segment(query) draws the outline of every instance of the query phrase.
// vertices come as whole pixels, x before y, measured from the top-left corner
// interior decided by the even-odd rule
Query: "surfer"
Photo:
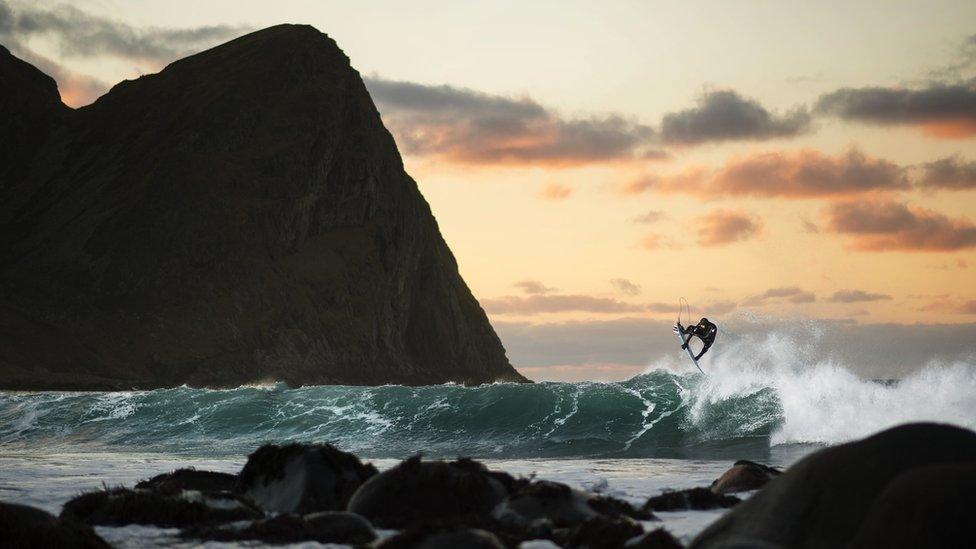
[[[682,332],[689,336],[688,340],[682,345],[682,349],[687,349],[690,341],[690,336],[698,337],[703,343],[703,347],[699,353],[694,358],[695,361],[699,360],[708,350],[714,342],[717,332],[717,326],[704,317],[695,325],[684,328]]]

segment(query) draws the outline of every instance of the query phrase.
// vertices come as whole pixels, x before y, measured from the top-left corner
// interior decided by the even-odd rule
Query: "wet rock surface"
[[[90,106],[71,110],[60,101],[52,78],[0,47],[0,310],[0,387],[10,389],[128,389],[187,385],[226,387],[278,379],[294,386],[317,384],[377,385],[526,381],[509,363],[500,340],[466,284],[427,204],[410,176],[357,71],[331,38],[306,25],[280,25],[257,31],[168,65],[160,72],[119,83]]]
[[[656,511],[703,510],[733,507],[742,501],[739,497],[717,494],[708,488],[699,487],[690,489],[675,491],[667,491],[657,496],[648,499],[644,506],[645,510]]]
[[[219,527],[215,528],[193,528],[185,530],[180,534],[182,538],[212,541],[246,541],[251,540],[277,544],[312,542],[357,545],[367,544],[375,540],[377,536],[370,523],[363,518],[353,513],[328,511],[304,515],[285,514],[254,522],[244,527],[238,528]]]
[[[117,488],[82,494],[66,503],[60,515],[62,519],[75,521],[91,525],[112,526],[123,526],[132,524],[151,525],[162,527],[184,527],[196,525],[216,524],[261,518],[264,513],[248,500],[238,495],[226,492],[204,492],[189,490],[170,492]]]
[[[747,460],[740,460],[735,462],[733,466],[721,476],[713,482],[710,488],[715,494],[728,494],[755,490],[760,488],[783,472],[779,469]]]
[[[177,470],[171,473],[161,474],[135,484],[135,489],[153,490],[165,492],[176,492],[184,490],[211,491],[232,491],[237,490],[238,476],[232,474],[197,470],[188,468]]]
[[[250,455],[239,476],[239,490],[265,510],[271,512],[304,514],[319,511],[344,510],[351,497],[362,484],[378,472],[371,464],[364,464],[354,455],[341,451],[330,445],[292,444],[284,446],[265,445]]]
[[[855,539],[875,505],[890,486],[893,491],[892,500],[899,499],[896,479],[916,469],[959,462],[976,463],[976,432],[943,424],[917,423],[893,428],[861,440],[824,449],[804,458],[714,523],[693,540],[691,548],[725,548],[739,546],[780,546],[806,548],[847,546]],[[924,514],[927,520],[938,520],[931,507]],[[936,501],[952,501],[940,496],[933,496]]]
[[[87,549],[108,549],[110,546],[96,534],[90,526],[73,520],[56,517],[45,511],[28,506],[0,502],[0,546],[11,549],[44,548]]]
[[[492,533],[484,530],[468,528],[450,529],[446,531],[427,528],[421,528],[408,531],[391,537],[378,544],[378,549],[451,549],[460,548],[483,549],[503,549],[507,547]]]

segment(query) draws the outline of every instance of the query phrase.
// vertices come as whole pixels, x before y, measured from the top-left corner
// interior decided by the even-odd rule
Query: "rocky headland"
[[[290,384],[417,384],[526,381],[510,364],[501,343],[465,282],[428,206],[409,174],[357,71],[332,39],[309,26],[281,25],[255,32],[171,64],[161,72],[118,84],[88,107],[73,110],[62,103],[54,80],[0,46],[0,318],[0,389],[129,389],[182,385],[223,387],[282,380]]]

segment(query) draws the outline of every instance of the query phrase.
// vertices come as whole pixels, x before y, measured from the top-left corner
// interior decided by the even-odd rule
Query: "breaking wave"
[[[760,340],[731,341],[704,363],[708,375],[686,373],[687,363],[662,363],[627,381],[611,383],[586,382],[574,383],[499,384],[468,388],[454,385],[419,387],[388,386],[374,387],[328,386],[289,388],[281,384],[220,390],[186,388],[106,393],[0,393],[0,451],[135,451],[227,456],[246,454],[265,441],[325,441],[367,457],[402,457],[415,453],[437,456],[465,455],[488,458],[598,457],[761,458],[773,448],[792,445],[819,445],[845,442],[906,421],[933,420],[976,428],[976,368],[969,363],[933,364],[900,381],[863,380],[838,364],[804,362],[802,346],[775,332]]]

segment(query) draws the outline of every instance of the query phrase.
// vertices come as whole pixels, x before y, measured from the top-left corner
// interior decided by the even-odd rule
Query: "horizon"
[[[879,2],[850,6],[850,19],[831,26],[836,7],[797,4],[744,9],[714,3],[701,18],[701,4],[621,4],[612,8],[531,6],[514,22],[499,4],[458,10],[443,2],[437,24],[423,19],[421,10],[389,5],[370,27],[373,8],[281,2],[272,7],[210,3],[194,8],[98,1],[75,4],[0,2],[0,43],[56,79],[64,102],[75,108],[90,103],[116,82],[159,71],[169,62],[282,20],[307,23],[334,38],[361,74],[411,173],[428,202],[468,284],[498,331],[514,365],[534,379],[624,379],[674,350],[672,334],[641,333],[676,316],[678,297],[688,297],[695,313],[720,321],[758,318],[756,325],[811,320],[869,334],[874,350],[902,343],[876,326],[946,326],[925,334],[954,357],[972,357],[971,338],[976,332],[976,200],[976,26],[976,3],[940,2],[938,10]],[[609,329],[625,325],[627,338],[598,353],[553,348],[570,337],[596,343]],[[875,376],[884,365],[870,364],[859,372]],[[905,355],[920,369],[925,357]],[[862,349],[840,349],[852,358]]]

